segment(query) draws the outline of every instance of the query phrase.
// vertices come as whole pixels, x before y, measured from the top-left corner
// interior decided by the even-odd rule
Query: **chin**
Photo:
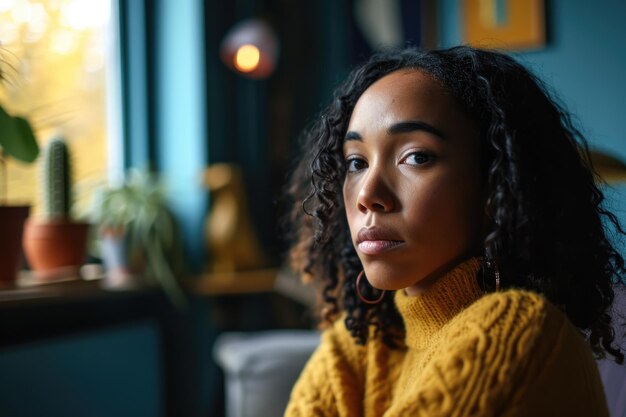
[[[381,290],[387,290],[391,291],[403,289],[415,284],[420,281],[419,277],[420,275],[415,271],[411,271],[411,273],[407,275],[408,268],[402,268],[402,269],[378,264],[380,265],[370,265],[364,268],[368,282],[374,287]]]

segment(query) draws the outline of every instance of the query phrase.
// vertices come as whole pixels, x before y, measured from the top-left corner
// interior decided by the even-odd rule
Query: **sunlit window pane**
[[[0,52],[5,79],[0,87],[0,103],[11,113],[26,116],[34,127],[41,147],[54,135],[66,137],[72,153],[74,179],[75,213],[83,212],[90,199],[90,189],[107,179],[107,136],[106,109],[107,77],[112,75],[106,73],[109,52],[111,0],[0,0]],[[27,202],[34,205],[34,213],[39,212],[38,163],[27,165],[10,160],[8,164],[8,202],[13,203]]]

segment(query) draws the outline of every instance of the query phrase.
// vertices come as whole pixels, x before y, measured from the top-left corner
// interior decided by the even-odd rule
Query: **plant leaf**
[[[19,152],[14,153],[13,157],[24,162],[33,162],[39,156],[39,147],[36,139],[30,124],[26,119],[18,116],[13,118],[16,124],[21,138]]]
[[[8,154],[12,155],[11,150],[18,141],[18,130],[13,118],[6,112],[2,106],[0,106],[0,145],[4,150]]]
[[[0,143],[6,154],[14,158],[23,162],[30,163],[36,159],[39,153],[39,148],[35,137],[30,125],[26,119],[19,117],[11,117],[0,105]]]

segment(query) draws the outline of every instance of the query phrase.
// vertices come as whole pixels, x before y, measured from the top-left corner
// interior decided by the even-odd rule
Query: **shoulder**
[[[367,352],[367,346],[359,345],[351,335],[344,323],[344,315],[322,331],[320,342],[310,358],[304,370],[313,375],[319,374],[321,378],[326,379],[332,374],[337,374],[342,378],[349,375],[352,378],[361,376],[362,372],[362,364]]]
[[[346,361],[352,364],[359,363],[365,354],[367,347],[362,345],[359,345],[345,325],[345,315],[341,315],[330,327],[323,331],[321,340],[320,349],[325,355]]]
[[[365,354],[365,347],[359,345],[354,341],[341,318],[322,332],[321,342],[305,366],[291,393],[290,402],[285,415],[294,416],[322,415],[335,415],[338,407],[356,409],[360,407],[358,402],[360,390],[364,383],[364,378],[361,364]]]
[[[502,415],[505,410],[519,409],[518,404],[527,403],[546,405],[529,393],[533,388],[545,392],[561,387],[584,386],[588,382],[581,378],[571,381],[562,370],[562,364],[567,362],[581,364],[569,351],[589,351],[584,340],[563,314],[544,297],[536,293],[519,290],[511,290],[498,293],[485,295],[462,311],[441,330],[433,344],[425,353],[420,395],[426,397],[434,395],[431,391],[441,391],[441,398],[453,398],[462,409],[481,409],[480,415]],[[584,364],[585,369],[592,369],[593,361]],[[534,415],[521,413],[512,415]]]
[[[539,363],[544,362],[551,353],[548,347],[554,345],[560,334],[565,318],[542,296],[532,292],[517,290],[510,290],[502,292],[484,295],[456,316],[440,331],[434,344],[435,348],[426,353],[426,373],[446,369],[456,383],[475,385],[485,384],[497,391],[501,397],[510,397],[513,387],[517,389],[521,381],[526,379],[525,375],[532,361]]]
[[[469,306],[450,322],[448,331],[452,337],[459,330],[488,337],[496,337],[505,344],[517,343],[529,347],[534,344],[534,338],[544,333],[555,335],[557,330],[568,323],[563,313],[541,295],[530,291],[520,290],[508,290],[503,292],[493,293],[485,295]]]
[[[585,343],[576,330],[569,322],[563,313],[540,294],[523,290],[508,290],[503,292],[487,294],[476,301],[459,314],[441,331],[440,342],[448,346],[453,346],[456,352],[481,362],[483,360],[493,363],[495,357],[508,367],[523,369],[531,359],[540,361],[553,353],[553,348],[560,339],[572,339],[574,343]]]
[[[506,291],[487,294],[480,298],[468,307],[463,313],[468,318],[474,315],[479,315],[486,320],[484,323],[492,325],[506,317],[513,316],[524,320],[524,324],[528,321],[533,322],[539,322],[543,320],[547,314],[556,313],[551,303],[543,296],[537,293],[524,290],[512,289]]]
[[[565,314],[539,293],[521,290],[510,290],[483,296],[455,318],[455,323],[449,328],[445,344],[452,346],[451,357],[470,359],[473,365],[478,365],[484,382],[492,389],[486,390],[507,401],[499,405],[507,410],[508,415],[607,415],[602,385],[590,347],[580,331],[569,320]]]
[[[330,327],[323,331],[320,344],[316,353],[318,356],[322,357],[327,367],[332,370],[350,374],[362,384],[365,383],[365,376],[368,367],[375,367],[390,361],[396,362],[406,349],[400,345],[397,350],[386,345],[381,338],[375,335],[375,329],[371,329],[370,336],[364,345],[359,344],[345,325],[345,315],[343,315]]]

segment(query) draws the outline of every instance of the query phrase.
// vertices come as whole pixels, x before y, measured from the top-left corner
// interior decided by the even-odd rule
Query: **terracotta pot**
[[[89,227],[88,223],[75,223],[66,219],[50,220],[42,220],[30,218],[26,221],[24,233],[24,248],[27,260],[38,278],[45,280],[71,276],[78,277],[80,268],[85,260]]]
[[[22,236],[24,224],[30,210],[30,206],[0,206],[0,286],[14,283],[17,277],[22,251]]]

